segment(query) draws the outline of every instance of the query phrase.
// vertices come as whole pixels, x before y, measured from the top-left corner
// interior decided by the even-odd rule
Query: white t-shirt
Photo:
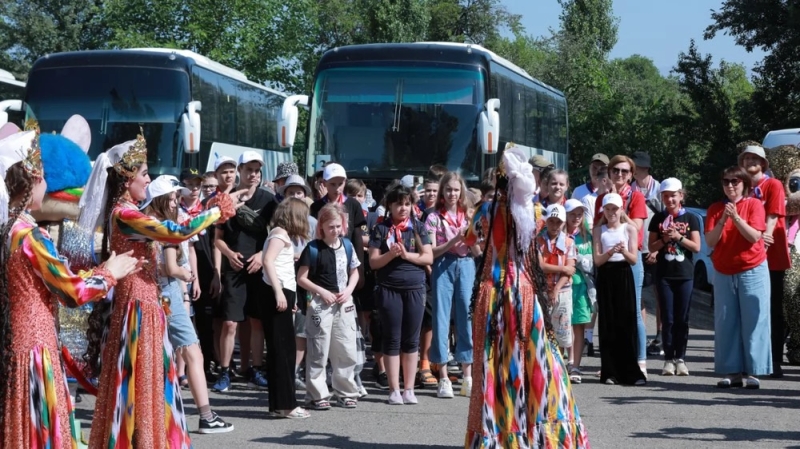
[[[590,228],[593,226],[594,214],[597,196],[597,190],[591,191],[585,182],[579,186],[573,191],[572,198],[580,201],[585,206],[584,215],[585,221],[589,224]]]
[[[347,253],[343,241],[339,248],[335,249],[336,267],[336,276],[338,288],[340,292],[345,290],[349,281],[349,274],[350,270],[360,267],[360,262],[356,254],[351,255],[350,267],[348,269],[347,258]]]
[[[281,284],[281,288],[292,291],[296,291],[297,286],[296,281],[294,257],[294,248],[288,235],[284,233],[278,233],[273,230],[269,233],[263,249],[265,254],[271,239],[277,239],[290,245],[284,246],[280,251],[273,264],[278,278]],[[263,268],[263,280],[268,285],[272,285],[268,276],[265,268]]]

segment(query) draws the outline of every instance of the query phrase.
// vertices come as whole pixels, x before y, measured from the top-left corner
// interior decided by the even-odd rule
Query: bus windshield
[[[479,158],[475,130],[478,116],[484,102],[484,74],[478,69],[399,67],[372,67],[329,68],[318,75],[315,86],[309,138],[309,154],[328,154],[350,173],[383,177],[398,177],[407,174],[424,174],[432,164],[444,164],[451,170],[460,170],[466,178],[477,177],[479,168]]]
[[[149,171],[157,175],[163,171],[172,172],[174,167],[180,167],[180,150],[178,146],[178,126],[180,117],[189,99],[189,76],[185,71],[136,67],[117,67],[87,66],[37,70],[30,74],[26,98],[28,116],[36,119],[44,132],[59,131],[69,117],[78,113],[88,121],[92,132],[91,146],[88,154],[93,161],[99,154],[115,145],[136,138],[141,124],[147,142]]]

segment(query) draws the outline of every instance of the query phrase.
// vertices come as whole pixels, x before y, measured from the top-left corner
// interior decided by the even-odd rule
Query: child
[[[439,183],[439,179],[425,179],[423,186],[422,198],[420,201],[419,206],[425,213],[429,213],[429,210],[435,208],[438,199]]]
[[[329,356],[333,370],[332,386],[337,398],[337,405],[346,408],[356,408],[359,391],[354,379],[354,371],[357,361],[356,313],[352,295],[358,281],[359,262],[352,243],[341,235],[347,234],[347,216],[343,208],[337,203],[330,203],[321,208],[318,214],[317,239],[309,243],[303,252],[299,261],[298,284],[313,295],[309,303],[306,331],[309,341],[306,359],[306,403],[318,411],[330,409],[330,395],[326,382],[326,367]]]
[[[480,185],[481,198],[481,202],[475,207],[477,211],[478,207],[484,203],[488,203],[493,201],[495,193],[495,186],[491,181],[487,180],[483,180]]]
[[[294,419],[302,419],[311,416],[302,408],[297,406],[295,395],[296,370],[295,365],[295,333],[293,319],[293,312],[296,302],[296,294],[297,284],[295,274],[294,241],[307,239],[309,232],[307,217],[309,213],[308,207],[302,199],[288,197],[278,205],[272,218],[271,227],[263,251],[263,280],[271,288],[267,290],[266,301],[262,308],[262,323],[267,345],[267,381],[270,386],[269,403],[269,410],[275,417]]]
[[[574,240],[576,251],[576,270],[572,278],[572,321],[574,340],[574,344],[570,359],[572,365],[569,370],[570,379],[573,384],[580,384],[582,374],[580,370],[584,341],[585,329],[591,321],[596,299],[596,291],[594,285],[594,265],[592,257],[592,245],[591,232],[585,222],[584,215],[586,207],[582,202],[576,199],[568,199],[565,204],[565,209],[567,216],[566,234]]]
[[[545,229],[537,236],[537,244],[539,248],[540,265],[547,276],[548,293],[552,304],[551,321],[557,342],[563,353],[567,354],[572,346],[573,337],[572,332],[572,277],[575,273],[576,252],[574,240],[566,235],[563,230],[566,219],[566,212],[563,206],[559,204],[552,204],[545,210]]]
[[[189,385],[194,401],[201,413],[213,413],[210,408],[204,368],[204,361],[198,338],[189,315],[189,306],[191,302],[186,283],[195,282],[195,275],[184,267],[188,257],[186,246],[169,244],[156,242],[155,247],[158,263],[158,279],[161,289],[161,296],[170,299],[169,315],[167,317],[169,339],[177,355],[185,361],[185,374],[179,377],[182,386]],[[177,179],[172,176],[162,175],[147,186],[147,198],[142,206],[145,214],[161,221],[165,220],[176,221],[178,217],[178,200],[175,193],[182,191]],[[214,425],[208,428],[200,428],[198,433],[225,433],[233,430],[233,425],[225,422],[218,417]]]
[[[370,270],[368,266],[363,267],[364,277],[361,288],[355,293],[356,307],[359,317],[358,324],[359,358],[365,358],[365,353],[362,351],[365,344],[362,329],[370,329],[370,319],[371,315],[374,310],[374,273]],[[345,192],[348,197],[355,198],[362,206],[362,210],[365,218],[369,223],[370,217],[370,213],[366,201],[367,188],[363,181],[356,179],[348,180],[345,188]],[[359,389],[359,396],[364,397],[368,394],[364,387],[360,376],[365,360],[362,360],[362,362],[356,366],[355,377],[355,381]],[[362,224],[362,241],[365,252],[369,241],[369,236],[368,223]]]
[[[383,335],[382,350],[391,392],[388,401],[390,405],[417,404],[414,392],[414,382],[417,366],[419,339],[425,304],[425,267],[430,265],[433,259],[430,240],[421,223],[412,216],[413,193],[401,185],[388,192],[386,198],[387,217],[372,230],[369,246],[369,259],[372,269],[377,271],[378,295],[378,306]],[[400,355],[401,351],[405,391],[401,394],[399,387]]]

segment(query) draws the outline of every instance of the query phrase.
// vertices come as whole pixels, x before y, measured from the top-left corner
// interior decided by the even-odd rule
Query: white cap
[[[188,189],[184,188],[176,177],[169,175],[161,175],[154,180],[147,186],[146,193],[146,200],[140,205],[140,209],[144,209],[151,203],[153,199],[174,192],[179,192],[182,194],[188,193]]]
[[[414,176],[412,175],[404,175],[400,180],[402,186],[411,189],[414,187]]]
[[[564,206],[566,213],[569,213],[578,208],[582,208],[587,211],[587,206],[583,204],[580,200],[574,199],[570,199],[565,202]]]
[[[550,204],[546,209],[545,215],[545,219],[553,218],[557,218],[563,222],[566,221],[566,213],[565,209],[562,205],[558,204]]]
[[[222,165],[229,164],[233,165],[235,169],[237,167],[237,163],[233,158],[226,156],[219,156],[215,161],[214,167],[214,171],[217,171]]]
[[[347,175],[345,169],[340,164],[334,163],[329,163],[324,167],[323,172],[323,180],[328,181],[333,178],[341,177],[347,179]]]
[[[283,197],[286,189],[292,186],[299,186],[303,188],[307,197],[311,196],[311,191],[302,176],[294,174],[285,178],[286,180],[285,184],[277,188],[277,193]]]
[[[243,152],[239,157],[239,165],[243,165],[252,162],[259,162],[263,167],[264,161],[262,155],[255,151],[249,150]]]
[[[681,181],[676,178],[667,178],[661,182],[660,187],[660,192],[674,192],[682,190],[682,185]]]
[[[618,207],[622,207],[623,203],[622,199],[620,195],[615,193],[608,193],[603,197],[602,206],[604,207],[609,204],[614,205]]]

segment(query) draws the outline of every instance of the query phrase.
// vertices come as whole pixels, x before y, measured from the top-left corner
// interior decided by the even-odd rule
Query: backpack
[[[317,245],[318,239],[313,239],[308,244],[310,260],[310,271],[313,273],[316,269],[319,250],[318,243]],[[349,273],[354,250],[352,242],[348,238],[344,237],[340,237],[342,240],[345,249],[347,260],[347,268]]]

